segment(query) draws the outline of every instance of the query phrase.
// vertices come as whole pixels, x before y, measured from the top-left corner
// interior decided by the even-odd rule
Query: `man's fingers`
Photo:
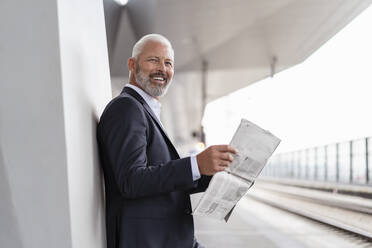
[[[233,161],[233,156],[230,154],[232,153],[226,152],[222,153],[221,152],[220,159],[223,160],[231,162]]]
[[[233,160],[233,154],[237,154],[237,150],[232,147],[228,145],[216,145],[208,148],[204,151],[200,153],[196,156],[199,168],[202,175],[213,175],[217,172],[224,171],[230,164]]]
[[[219,166],[224,167],[228,167],[230,163],[229,161],[220,161],[219,164]]]
[[[220,165],[217,169],[217,172],[225,171],[227,167],[221,166]]]
[[[239,153],[238,152],[237,149],[234,148],[229,145],[217,145],[215,146],[218,151],[223,152],[229,152],[235,154]]]

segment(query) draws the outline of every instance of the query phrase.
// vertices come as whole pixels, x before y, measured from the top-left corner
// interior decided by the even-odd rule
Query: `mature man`
[[[97,135],[105,180],[106,202],[106,220],[108,248],[128,247],[133,248],[149,247],[160,248],[184,248],[201,247],[194,237],[194,229],[189,194],[206,190],[212,175],[225,169],[233,159],[231,153],[237,152],[227,145],[211,146],[196,156],[180,158],[163,128],[160,118],[160,108],[159,97],[165,94],[171,83],[174,71],[174,52],[170,43],[165,37],[155,34],[143,36],[133,47],[132,57],[128,61],[128,66],[130,73],[129,83],[124,88],[121,94],[109,103],[101,117],[97,131]]]

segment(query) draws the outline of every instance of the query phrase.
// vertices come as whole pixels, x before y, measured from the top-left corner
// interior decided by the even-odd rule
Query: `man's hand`
[[[200,173],[200,174],[205,175],[213,175],[218,172],[224,171],[229,164],[233,161],[233,156],[230,154],[237,154],[237,150],[228,145],[214,145],[216,146],[211,146],[206,149],[202,152],[197,155],[196,157]]]

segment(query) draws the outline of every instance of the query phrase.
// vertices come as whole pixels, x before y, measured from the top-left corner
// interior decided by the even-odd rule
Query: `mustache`
[[[157,73],[153,73],[148,76],[153,77],[159,76],[162,77],[166,79],[168,79],[168,78],[167,74],[160,72],[155,72]]]

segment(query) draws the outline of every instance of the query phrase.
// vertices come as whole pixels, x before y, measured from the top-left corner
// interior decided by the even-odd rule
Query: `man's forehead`
[[[147,56],[166,57],[164,58],[169,59],[173,60],[174,58],[173,49],[168,45],[164,43],[156,41],[148,41],[145,45],[143,49],[142,54]]]

